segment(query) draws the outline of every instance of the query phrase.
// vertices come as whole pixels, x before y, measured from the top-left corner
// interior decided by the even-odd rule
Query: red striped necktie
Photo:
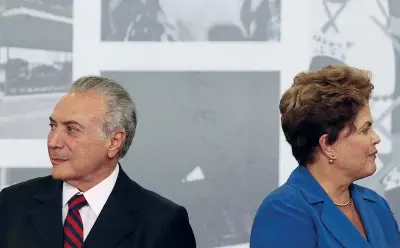
[[[76,194],[69,200],[68,204],[69,208],[68,213],[66,219],[64,223],[64,248],[81,248],[83,243],[83,224],[81,216],[79,210],[84,206],[88,204],[85,198],[82,194]]]

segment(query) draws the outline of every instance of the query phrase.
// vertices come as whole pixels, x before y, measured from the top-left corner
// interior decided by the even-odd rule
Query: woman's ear
[[[328,136],[326,133],[319,138],[319,145],[322,152],[329,160],[334,160],[336,159],[335,150],[333,144],[329,144],[328,140]]]

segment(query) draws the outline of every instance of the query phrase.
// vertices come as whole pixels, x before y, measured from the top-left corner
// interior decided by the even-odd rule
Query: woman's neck
[[[339,172],[332,170],[334,169],[328,171],[323,169],[328,167],[321,165],[310,165],[306,167],[317,181],[322,187],[334,203],[340,204],[344,204],[348,203],[351,198],[349,188],[351,182],[347,181]]]

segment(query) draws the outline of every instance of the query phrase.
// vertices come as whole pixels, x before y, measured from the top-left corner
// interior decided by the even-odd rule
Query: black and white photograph
[[[72,82],[72,34],[73,28],[72,15],[73,0],[1,0],[0,5],[0,122],[1,129],[0,139],[15,139],[19,140],[36,139],[46,139],[47,133],[48,117],[54,105]],[[34,168],[7,168],[1,168],[0,186],[2,187],[39,176],[49,174],[50,169]],[[29,150],[20,152],[29,153]]]
[[[1,83],[5,95],[32,95],[46,93],[61,92],[65,91],[72,79],[72,0],[49,0],[45,1],[37,0],[3,0],[0,10],[0,76]]]
[[[281,0],[193,0],[189,1],[183,0],[102,0],[101,13],[101,37],[102,41],[132,42],[137,41],[153,42],[170,41],[230,41],[241,42],[245,41],[262,42],[280,42],[281,29]]]
[[[121,163],[127,173],[139,183],[186,206],[193,226],[199,248],[208,248],[235,245],[248,242],[252,223],[256,210],[266,193],[278,186],[279,157],[278,151],[279,135],[279,117],[277,105],[279,100],[279,72],[104,72],[101,74],[122,83],[136,101],[139,119],[137,133],[131,149]]]
[[[378,192],[388,200],[398,221],[400,221],[400,203],[399,199],[400,191],[400,158],[398,154],[400,139],[399,131],[400,125],[400,58],[400,8],[399,1],[391,0],[363,1],[359,0],[347,1],[314,0],[311,6],[314,15],[310,17],[311,33],[311,43],[312,52],[309,69],[313,71],[329,64],[347,65],[365,68],[371,71],[375,88],[370,102],[372,114],[375,120],[374,124],[377,132],[381,138],[381,142],[378,147],[379,153],[377,160],[378,171],[371,177],[361,180],[359,184],[366,186]],[[358,7],[363,4],[362,10]]]
[[[130,150],[121,162],[125,172],[139,184],[175,201],[187,208],[199,248],[229,247],[233,245],[248,243],[253,218],[257,208],[266,193],[278,186],[279,160],[279,118],[277,105],[279,100],[279,72],[102,72],[102,75],[113,79],[120,83],[129,91],[137,105],[139,120],[136,136]],[[42,99],[28,99],[5,102],[7,109],[13,109],[14,113],[2,113],[0,121],[0,139],[46,139],[49,130],[48,118],[58,99],[46,97]],[[11,185],[34,177],[48,175],[51,168],[7,168],[2,170],[4,179],[3,186]]]
[[[291,157],[290,149],[283,148],[279,114],[280,96],[295,75],[286,76],[296,66],[289,60],[284,62],[281,69],[260,69],[247,61],[267,63],[284,60],[275,53],[269,57],[248,55],[242,64],[229,63],[229,56],[210,55],[199,58],[187,57],[196,65],[179,68],[187,59],[175,63],[177,58],[160,53],[168,61],[161,63],[143,55],[156,53],[151,44],[157,42],[206,42],[205,46],[214,42],[247,42],[253,50],[253,42],[267,43],[287,52],[290,41],[282,41],[282,0],[107,0],[91,1],[89,5],[96,13],[96,23],[75,17],[75,30],[81,35],[96,36],[96,40],[74,37],[73,0],[0,0],[0,142],[3,147],[13,147],[13,155],[5,153],[0,161],[0,189],[26,180],[51,174],[51,163],[47,160],[46,141],[49,130],[49,114],[74,80],[83,75],[72,75],[82,71],[111,78],[124,86],[132,96],[138,108],[138,127],[132,146],[121,162],[124,171],[139,184],[164,196],[187,208],[190,220],[199,248],[248,248],[250,232],[255,214],[263,198],[287,179],[282,176],[292,164],[282,162],[282,158]],[[309,47],[298,47],[311,52],[304,52],[304,70],[315,70],[329,64],[343,64],[370,70],[375,88],[370,103],[376,131],[381,139],[378,149],[376,174],[358,183],[377,192],[387,199],[396,218],[400,222],[400,139],[400,2],[396,0],[311,0],[307,27],[299,31],[307,35]],[[46,158],[12,165],[5,161],[19,161],[15,154],[34,159],[33,153],[39,153]],[[124,56],[124,51],[137,46],[146,48],[140,57]],[[85,50],[96,50],[105,59],[91,63],[94,52],[79,54]],[[239,57],[247,48],[240,50],[244,43],[240,43],[234,56]],[[169,43],[163,49],[186,47]],[[116,59],[112,51],[113,46],[121,48]],[[42,144],[38,148],[28,144]],[[21,146],[17,146],[11,141],[18,141]],[[210,65],[211,60],[220,62]],[[106,68],[110,63],[117,66]],[[122,68],[124,64],[134,65]]]

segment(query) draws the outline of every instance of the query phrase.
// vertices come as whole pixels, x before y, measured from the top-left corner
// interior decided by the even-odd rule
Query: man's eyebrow
[[[74,120],[69,120],[65,121],[60,122],[64,125],[77,125],[82,128],[84,128],[84,126],[80,123]],[[51,123],[52,122],[56,123],[56,122],[50,115],[49,119]]]

